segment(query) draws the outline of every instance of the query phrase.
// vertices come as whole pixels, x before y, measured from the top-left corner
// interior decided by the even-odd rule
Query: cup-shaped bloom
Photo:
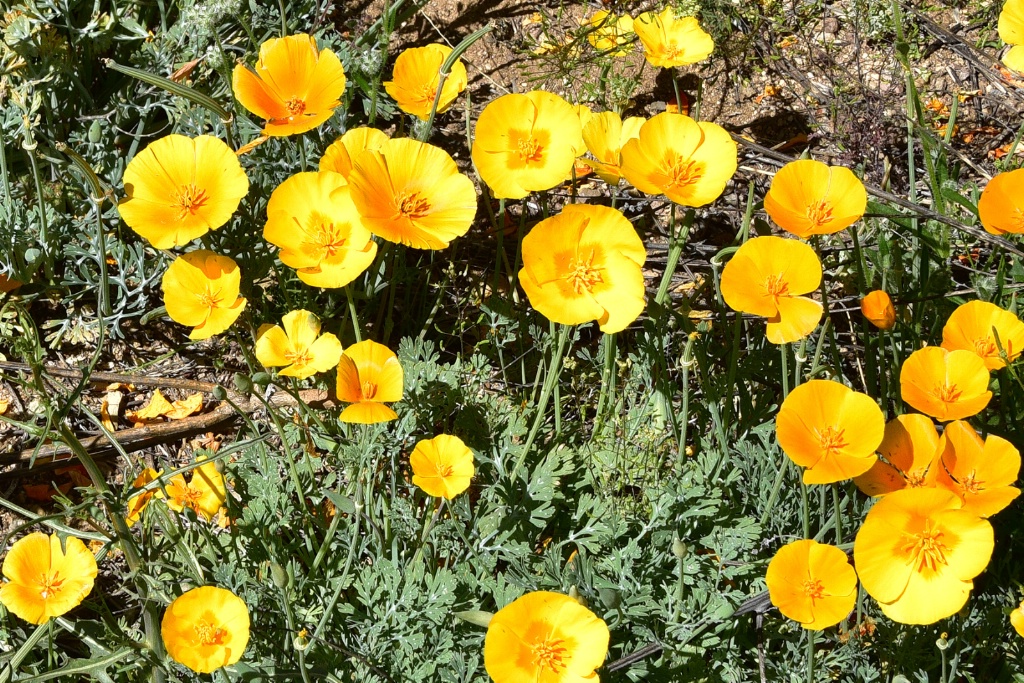
[[[186,508],[192,509],[195,513],[210,521],[226,503],[227,497],[226,483],[222,474],[218,471],[214,462],[205,462],[192,470],[188,482],[182,473],[173,476],[165,487],[168,508],[180,513]]]
[[[791,162],[782,167],[773,178],[770,188],[764,199],[764,208],[771,218],[783,229],[805,239],[811,236],[836,233],[853,224],[863,216],[867,203],[867,193],[863,184],[850,169],[839,166],[833,167],[815,160],[805,159]]]
[[[944,347],[928,346],[912,353],[903,364],[900,374],[901,394],[904,401],[916,409],[942,422],[961,419],[975,415],[985,408],[992,396],[992,392],[988,390],[990,376],[983,360],[973,351],[961,350],[947,351]]]
[[[1020,636],[1024,637],[1024,601],[1018,607],[1011,611],[1009,617],[1012,625],[1015,630]]]
[[[352,404],[344,409],[338,418],[343,422],[371,424],[397,419],[397,413],[383,403],[402,400],[404,388],[404,373],[396,354],[387,347],[371,340],[364,340],[345,349],[339,362],[337,377],[336,394],[341,401]]]
[[[455,436],[442,434],[428,440],[419,440],[410,456],[410,463],[413,473],[412,482],[428,495],[447,499],[451,499],[468,488],[475,471],[473,453],[462,440]]]
[[[52,617],[61,616],[80,604],[92,590],[98,567],[94,556],[79,538],[66,537],[63,547],[60,538],[55,534],[49,536],[41,532],[34,532],[16,541],[4,558],[2,572],[8,581],[0,585],[0,602],[11,612],[33,624],[43,624]]]
[[[217,138],[205,134],[194,139],[172,133],[152,143],[130,161],[123,176],[126,197],[118,203],[118,211],[127,225],[158,249],[167,249],[185,244],[226,224],[248,191],[249,181],[236,156],[226,144]]]
[[[440,79],[440,69],[453,50],[449,47],[441,44],[430,44],[426,46],[406,49],[397,57],[393,71],[392,80],[383,82],[384,89],[396,102],[401,110],[422,120],[426,121],[434,104]],[[441,89],[436,112],[441,113],[447,110],[468,84],[466,68],[459,58],[452,65],[451,71]]]
[[[992,554],[994,539],[992,526],[973,512],[961,509],[961,500],[950,491],[938,488],[910,488],[893,492],[883,498],[871,508],[855,539],[854,556],[856,569],[865,590],[878,601],[883,613],[894,621],[909,624],[930,624],[956,613],[966,602],[973,587],[973,578],[984,570]]]
[[[947,425],[941,438],[940,447],[942,467],[938,469],[937,485],[952,491],[963,501],[963,509],[982,517],[989,517],[1005,508],[1020,495],[1020,490],[1012,485],[1017,482],[1021,466],[1021,457],[1018,449],[1005,439],[991,434],[983,440],[968,423],[957,420]]]
[[[878,329],[888,330],[895,326],[896,315],[892,300],[884,290],[875,290],[862,297],[860,304],[862,313],[867,320]]]
[[[596,320],[604,333],[620,332],[643,312],[645,290],[642,269],[647,254],[642,242],[628,220],[618,210],[596,205],[569,204],[558,214],[540,222],[524,237],[522,245],[523,268],[519,271],[519,279],[533,308],[553,322],[572,325]]]
[[[353,167],[353,160],[362,152],[366,150],[379,150],[385,142],[389,139],[386,133],[378,129],[367,127],[358,127],[346,131],[342,136],[327,148],[319,163],[319,170],[337,172],[344,176],[347,180]]]
[[[455,238],[464,235],[471,225],[477,210],[476,189],[468,176],[459,172],[456,163],[445,151],[432,145],[407,138],[384,141],[379,150],[364,151],[354,159],[354,166],[349,178],[352,199],[366,227],[374,234],[385,240],[421,249],[443,249]]]
[[[131,526],[140,521],[143,512],[151,499],[157,492],[156,490],[147,490],[134,495],[130,497],[127,503],[127,510],[125,518],[126,523]],[[133,480],[132,484],[133,488],[141,488],[156,480],[161,473],[152,468],[146,468]]]
[[[262,131],[265,136],[287,136],[312,130],[329,119],[340,104],[340,98],[345,88],[346,79],[341,62],[331,50],[319,51],[315,39],[305,33],[267,40],[261,45],[254,73],[242,64],[236,66],[233,73],[233,89],[235,97],[244,108],[267,121]]]
[[[213,586],[206,586],[191,589],[179,596],[168,607],[161,622],[161,634],[165,648],[172,659],[198,673],[209,673],[239,661],[248,643],[250,634],[250,616],[245,602],[229,590]]]
[[[533,91],[523,94],[507,94],[488,103],[478,119],[471,154],[472,160],[481,178],[490,188],[496,198],[522,198],[532,192],[550,189],[560,184],[570,175],[576,158],[584,149],[580,116],[575,108],[559,96],[545,91]]]
[[[524,595],[496,612],[490,621],[485,638],[484,649],[485,669],[495,683],[520,683],[540,681],[547,683],[579,683],[598,680],[595,670],[603,664],[607,654],[610,633],[604,621],[573,598],[553,592],[535,591]]]
[[[886,424],[883,439],[877,450],[885,458],[876,460],[868,471],[854,479],[856,486],[866,495],[877,497],[905,488],[934,486],[941,467],[938,463],[940,453],[939,436],[931,418],[917,413],[899,415]]]
[[[1000,354],[1000,345],[1011,363],[1017,359],[1024,347],[1024,324],[1016,315],[991,303],[975,300],[961,305],[952,313],[943,329],[943,340],[941,346],[949,351],[961,349],[975,352],[981,357],[989,371],[1003,368],[1007,365]]]
[[[1005,43],[1012,46],[1002,59],[1004,64],[1015,71],[1024,73],[1024,0],[1006,0],[998,17],[998,32],[1001,40]]]
[[[300,280],[312,286],[323,288],[337,288],[348,284],[368,268],[376,256],[377,246],[353,203],[351,189],[342,175],[329,171],[299,173],[288,178],[273,191],[267,206],[267,222],[262,233],[265,239],[281,249],[279,257],[284,264],[295,269]]]
[[[670,3],[660,13],[648,12],[640,15],[633,21],[633,29],[643,45],[646,59],[652,66],[669,68],[691,64],[704,60],[714,51],[714,42],[711,36],[703,30],[695,17],[676,18]]]
[[[979,218],[985,230],[993,235],[1024,234],[1024,168],[996,174],[987,184],[979,198],[978,207]]]
[[[820,321],[823,308],[821,304],[803,295],[814,290],[820,285],[822,274],[820,261],[811,246],[799,241],[771,236],[751,238],[739,248],[722,271],[721,289],[724,300],[735,311],[767,317],[767,338],[771,343],[780,344],[798,340],[810,334]]]
[[[638,138],[640,129],[646,121],[641,117],[629,117],[624,121],[614,112],[603,112],[591,116],[583,128],[583,139],[589,152],[594,156],[594,161],[589,160],[585,161],[604,181],[612,185],[618,184],[621,177],[621,148],[631,139]]]
[[[885,427],[884,415],[871,397],[853,390],[838,382],[827,380],[811,380],[794,389],[783,402],[777,415],[776,430],[779,445],[789,458],[806,469],[802,477],[805,484],[823,484],[837,482],[857,476],[869,470],[875,461],[875,452],[883,438]]]
[[[233,259],[205,250],[196,250],[180,256],[169,266],[162,279],[163,300],[168,314],[176,323],[194,327],[188,338],[195,340],[202,340],[223,332],[231,326],[245,308],[247,300],[239,295],[240,287],[240,270]]]
[[[696,121],[685,115],[665,112],[652,117],[641,126],[638,136],[624,144],[621,151],[621,173],[634,187],[648,194],[663,194],[677,204],[694,207],[704,206],[714,201],[721,195],[737,168],[737,145],[723,128],[713,123]]]
[[[628,15],[614,16],[606,10],[602,9],[595,12],[585,23],[590,29],[587,35],[588,40],[595,49],[613,56],[624,56],[630,52],[634,38],[633,19]]]
[[[834,546],[819,543],[813,540],[799,540],[788,544],[778,551],[768,565],[766,579],[770,600],[785,616],[799,623],[806,629],[820,630],[837,624],[849,614],[856,601],[857,576],[844,551]]]
[[[303,379],[320,372],[325,372],[337,366],[342,354],[342,345],[335,335],[330,333],[320,334],[321,323],[319,318],[310,312],[302,309],[288,312],[283,318],[284,327],[266,324],[259,329],[255,347],[255,354],[260,363],[267,367],[286,366],[277,374]]]

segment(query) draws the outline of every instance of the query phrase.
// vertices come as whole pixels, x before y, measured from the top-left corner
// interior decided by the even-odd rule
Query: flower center
[[[685,52],[685,50],[679,47],[675,41],[669,41],[664,47],[664,55],[667,60],[676,60],[679,56]]]
[[[814,227],[819,227],[831,221],[832,219],[832,208],[830,204],[824,200],[819,200],[807,206],[806,214],[808,219]]]
[[[205,619],[200,619],[192,626],[196,635],[196,639],[200,645],[206,646],[213,645],[222,645],[227,635],[227,631]]]
[[[215,290],[209,285],[207,285],[204,292],[197,295],[199,299],[201,306],[211,309],[221,307],[223,300],[223,296],[220,289]]]
[[[422,85],[419,91],[419,98],[424,102],[432,106],[437,96],[437,91],[436,82],[434,83]]]
[[[291,116],[298,116],[303,114],[307,104],[301,99],[296,97],[288,100],[285,104],[288,111]]]
[[[179,495],[180,501],[182,505],[189,507],[193,509],[197,509],[198,503],[202,495],[201,491],[190,484],[187,484]]]
[[[932,393],[940,400],[945,403],[954,403],[961,399],[962,390],[959,390],[956,384],[947,384],[943,383],[936,386]]]
[[[681,188],[699,181],[704,172],[703,165],[698,162],[691,160],[685,160],[675,155],[668,164],[668,188]]]
[[[594,254],[592,250],[590,255],[587,259],[579,258],[573,258],[569,263],[569,272],[565,277],[577,295],[586,292],[590,292],[596,284],[603,282],[601,270],[593,266]]]
[[[330,220],[321,214],[314,212],[310,218],[310,228],[307,232],[309,240],[315,251],[322,252],[321,259],[334,256],[337,251],[345,247],[346,241],[343,231]]]
[[[312,355],[306,347],[302,349],[295,349],[287,351],[284,353],[285,358],[290,364],[298,366],[304,366],[309,364],[312,360]]]
[[[567,654],[564,642],[560,639],[552,639],[535,642],[532,649],[535,665],[541,668],[546,668],[557,675],[567,667],[563,660]]]
[[[64,579],[59,579],[59,571],[55,571],[51,574],[41,573],[39,581],[40,590],[39,594],[41,598],[45,600],[49,598],[54,597],[60,592]]]
[[[824,596],[824,587],[821,581],[817,579],[808,579],[804,581],[802,586],[804,594],[813,601],[814,600],[822,599]]]
[[[844,438],[845,430],[841,429],[836,430],[833,426],[829,426],[822,430],[817,432],[821,449],[832,456],[838,451],[848,445]]]
[[[543,148],[535,137],[525,137],[518,140],[518,154],[521,161],[525,163],[534,162],[539,162],[542,158]]]
[[[436,465],[436,469],[438,476],[444,478],[452,476],[454,469],[451,464],[444,463],[444,464],[439,463]]]
[[[928,470],[924,469],[913,472],[909,472],[905,475],[907,487],[912,488],[922,487],[926,485],[926,478]]]
[[[186,216],[193,215],[209,201],[206,190],[198,187],[194,184],[180,186],[174,195],[174,205],[179,208],[178,220],[184,219]]]
[[[990,337],[983,337],[974,339],[974,345],[976,353],[983,358],[999,356],[998,349],[994,340]]]
[[[768,295],[776,299],[783,296],[789,296],[788,287],[788,283],[784,278],[783,274],[774,274],[767,277],[764,284],[765,290]]]
[[[368,380],[362,383],[361,390],[362,396],[364,400],[373,400],[378,390],[378,385]]]
[[[412,220],[420,219],[427,215],[430,211],[431,205],[428,200],[420,195],[418,191],[410,193],[399,193],[396,197],[396,202],[398,213]]]
[[[923,531],[912,536],[905,542],[901,549],[904,552],[909,554],[909,564],[914,566],[919,573],[926,568],[931,571],[937,571],[940,565],[947,564],[946,555],[951,550],[942,542],[943,532],[934,528],[934,524],[928,520]]]
[[[978,494],[985,482],[976,479],[976,471],[972,470],[968,476],[964,478],[959,482],[961,490],[965,493],[974,494]]]

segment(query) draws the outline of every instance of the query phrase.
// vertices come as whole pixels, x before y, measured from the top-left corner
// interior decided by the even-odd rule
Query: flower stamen
[[[181,185],[175,193],[173,205],[179,208],[177,219],[181,220],[192,214],[193,215],[209,201],[205,188],[198,188],[195,184]]]
[[[601,270],[593,266],[594,254],[593,249],[588,258],[573,258],[569,263],[569,271],[565,278],[570,284],[576,294],[582,294],[585,292],[591,292],[595,285],[603,282],[602,274]]]
[[[951,550],[942,542],[943,532],[934,528],[934,524],[929,520],[926,524],[924,530],[909,537],[901,548],[902,552],[909,554],[908,563],[914,566],[916,571],[920,572],[927,568],[931,571],[936,571],[940,565],[948,564],[946,556]]]
[[[553,674],[558,674],[566,668],[565,660],[567,653],[567,649],[562,639],[546,639],[534,643],[532,649],[534,657],[534,663],[537,667],[549,669]]]
[[[41,589],[39,594],[41,598],[45,600],[55,596],[60,592],[64,579],[59,579],[59,571],[55,571],[52,575],[45,573],[41,575],[39,582]]]
[[[806,214],[814,229],[818,228],[833,220],[832,207],[826,200],[819,200],[809,204],[806,210]]]

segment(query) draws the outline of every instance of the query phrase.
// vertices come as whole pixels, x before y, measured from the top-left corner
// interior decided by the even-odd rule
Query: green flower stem
[[[616,374],[614,370],[616,354],[616,339],[614,333],[604,333],[602,338],[603,358],[602,380],[595,417],[595,432],[599,431],[603,423],[604,407],[610,396],[611,405],[616,404],[614,399]]]
[[[807,630],[806,665],[807,665],[806,676],[807,683],[814,683],[815,675],[815,664],[814,659],[815,653],[814,638],[817,631],[810,629]]]
[[[689,335],[680,363],[681,367],[682,401],[680,415],[678,420],[680,433],[679,438],[679,464],[681,469],[684,462],[689,418],[689,408],[690,390],[689,383],[690,369],[696,362],[693,357],[693,345],[698,333],[694,332]]]
[[[347,578],[360,543],[360,525],[362,516],[360,499],[362,494],[361,485],[357,483],[357,487],[355,495],[356,503],[356,509],[354,515],[353,529],[350,540],[348,554],[340,576],[338,580],[338,586],[332,596],[315,630],[314,635],[319,635],[325,627],[328,620],[334,616],[334,607],[347,586]],[[313,566],[313,570],[322,559],[321,555],[326,553],[324,549],[329,547],[329,542],[324,542]],[[341,517],[340,511],[335,511],[335,520]],[[332,519],[332,527],[336,529],[337,525]],[[310,577],[314,573],[310,570]]]
[[[516,251],[514,259],[514,266],[510,274],[510,292],[514,302],[519,303],[517,287],[519,270],[522,259],[522,246],[525,228],[525,224],[527,212],[526,199],[521,200],[520,209],[520,218],[517,230]],[[546,209],[543,216],[547,217]]]
[[[442,64],[439,70],[439,79],[433,103],[421,135],[420,141],[425,142],[429,137],[432,129],[443,87],[455,63],[468,49],[473,44],[493,29],[493,24],[488,24],[472,33],[462,40],[452,51]]]
[[[35,155],[35,150],[38,144],[32,140],[30,132],[26,128],[25,137],[22,146],[26,153],[29,160],[40,214],[40,223],[39,242],[42,248],[48,278],[53,276],[52,270],[53,266],[49,241],[49,233],[46,212],[46,207],[43,194],[40,170]]]
[[[409,565],[410,568],[415,566],[422,557],[424,548],[429,537],[430,533],[435,526],[440,516],[444,499],[438,497],[433,514],[429,519],[424,521],[424,527],[418,545],[417,549]]]
[[[344,286],[344,288],[347,300],[348,308],[353,327],[353,333],[357,343],[362,341],[358,315],[354,301],[351,284]]]
[[[301,508],[307,516],[307,523],[313,512],[309,509],[306,499],[303,486],[298,474],[294,450],[289,442],[282,422],[276,410],[263,396],[261,392],[257,391],[252,395],[264,405],[274,424],[275,429],[281,440],[282,448],[285,454],[288,471],[300,503]]]
[[[835,513],[835,525],[836,541],[837,545],[843,543],[842,510],[839,487],[838,483],[833,482],[831,486],[832,490]]]
[[[289,636],[294,638],[298,632],[295,626],[295,620],[289,594],[287,588],[280,588],[281,602],[284,609]],[[305,654],[305,649],[294,648],[297,653],[300,675],[303,683],[311,683],[306,669]],[[291,646],[291,643],[286,644]]]
[[[43,637],[48,635],[52,627],[53,620],[50,620],[38,626],[17,651],[5,664],[3,670],[0,670],[0,683],[7,683],[12,680],[13,675],[17,668],[29,653],[38,643]]]
[[[693,209],[688,209],[683,220],[676,231],[676,204],[671,202],[670,225],[670,243],[666,266],[655,300],[659,306],[663,305],[667,297],[673,276],[694,219],[695,213]]]

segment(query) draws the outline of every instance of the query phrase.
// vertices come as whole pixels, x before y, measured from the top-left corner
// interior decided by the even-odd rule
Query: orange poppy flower
[[[771,602],[787,617],[799,623],[804,629],[821,630],[839,623],[850,613],[856,603],[857,576],[845,553],[838,548],[811,540],[797,540],[779,549],[767,567],[766,582]]]
[[[883,439],[877,450],[885,458],[875,460],[870,470],[853,479],[856,486],[866,495],[879,497],[900,489],[935,485],[936,476],[941,467],[936,464],[940,455],[939,436],[931,418],[921,414],[907,414],[898,416],[886,424]]]
[[[543,91],[534,91],[523,94],[508,94],[494,100],[485,107],[478,119],[471,154],[473,162],[481,178],[497,198],[522,198],[532,192],[550,189],[562,183],[571,173],[576,157],[584,151],[580,116],[575,108],[559,96]]]
[[[267,222],[263,231],[264,239],[281,249],[279,257],[284,264],[295,269],[300,280],[312,286],[323,288],[338,288],[348,284],[368,268],[376,256],[377,246],[353,203],[351,189],[342,175],[329,171],[297,173],[279,185],[272,193],[267,208]]]
[[[788,163],[777,172],[764,199],[764,208],[771,218],[783,229],[805,239],[811,236],[836,233],[853,224],[863,216],[867,203],[867,194],[863,183],[847,167],[832,167],[815,160],[803,159]]]
[[[989,370],[996,370],[1007,366],[999,352],[1000,345],[1011,363],[1017,359],[1024,348],[1024,324],[1016,315],[993,304],[976,300],[961,305],[952,313],[943,329],[942,347],[950,351],[960,349],[972,351],[980,356]],[[998,334],[999,344],[997,346],[995,334]]]
[[[612,185],[617,185],[621,177],[621,148],[631,139],[638,138],[640,129],[646,121],[641,117],[629,117],[624,121],[614,112],[603,112],[592,116],[583,127],[583,138],[589,152],[594,156],[595,160],[586,162],[604,181]]]
[[[892,300],[884,290],[876,290],[869,293],[862,298],[860,305],[862,313],[867,320],[878,329],[885,330],[891,329],[895,326],[896,315]]]
[[[602,9],[595,12],[585,23],[591,29],[587,34],[588,41],[595,49],[613,56],[623,56],[630,53],[635,36],[633,28],[633,20],[629,15],[613,16],[606,10]]]
[[[147,506],[150,500],[157,492],[156,490],[148,490],[130,497],[127,504],[127,513],[125,517],[126,523],[131,526],[140,521],[142,513]],[[147,468],[134,479],[132,484],[133,488],[141,488],[156,480],[161,473],[151,468]]]
[[[318,51],[316,39],[304,33],[268,40],[261,45],[254,73],[240,63],[233,71],[233,89],[236,99],[245,109],[266,120],[262,134],[269,136],[287,136],[312,130],[331,118],[345,88],[346,80],[343,67],[337,56],[330,50]]]
[[[401,110],[422,120],[426,121],[434,104],[440,79],[440,69],[453,50],[449,46],[438,44],[431,44],[421,47],[405,49],[397,58],[394,66],[392,80],[383,82],[386,91],[396,102]],[[442,88],[436,112],[441,113],[447,110],[466,87],[468,82],[466,69],[461,60],[456,60]]]
[[[930,624],[956,613],[964,606],[973,587],[973,578],[983,571],[989,562],[994,546],[993,526],[973,512],[961,509],[961,500],[949,490],[935,488],[909,488],[894,492],[882,498],[870,510],[855,539],[854,556],[856,569],[865,590],[878,601],[883,613],[894,621],[909,624]]]
[[[205,135],[193,139],[182,135],[171,134],[153,142],[129,162],[123,177],[126,197],[118,203],[118,211],[127,225],[158,249],[166,249],[183,245],[227,223],[248,191],[249,182],[236,156],[226,144],[217,138]]]
[[[161,623],[161,635],[168,654],[175,661],[199,673],[209,673],[239,661],[248,643],[250,636],[250,618],[248,609],[244,601],[229,590],[213,586],[204,586],[189,590],[178,597],[168,606]]]
[[[397,413],[383,403],[401,401],[403,394],[403,369],[396,355],[385,346],[371,340],[366,340],[348,347],[344,352],[338,366],[336,393],[340,400],[351,404],[343,410],[339,417],[342,422],[370,424],[397,419]]]
[[[1001,40],[1005,43],[1012,46],[1001,59],[1008,68],[1018,72],[1024,73],[1024,0],[1006,0],[998,17],[998,32]]]
[[[780,344],[799,340],[810,334],[820,321],[823,309],[821,304],[803,295],[819,287],[822,275],[821,264],[813,249],[803,242],[772,236],[752,238],[741,246],[726,265],[721,275],[721,289],[724,300],[733,310],[767,317],[767,338],[771,343]]]
[[[981,195],[978,204],[979,218],[985,230],[993,235],[1024,234],[1024,168],[997,174],[988,182]]]
[[[356,157],[349,179],[353,201],[366,227],[374,234],[388,241],[422,249],[442,249],[447,247],[452,239],[462,236],[469,230],[477,210],[476,189],[468,176],[459,172],[455,161],[442,149],[413,139],[404,138],[385,141],[378,151],[368,150]]]
[[[162,279],[162,287],[165,307],[170,318],[180,324],[194,327],[188,338],[194,340],[202,340],[223,332],[231,326],[245,308],[247,300],[239,295],[240,287],[240,272],[234,260],[207,250],[196,250],[180,256],[169,266]]]
[[[188,482],[182,473],[173,476],[165,488],[168,507],[176,512],[182,512],[186,507],[192,510],[210,522],[225,504],[227,497],[227,491],[225,479],[217,469],[215,462],[205,462],[192,470]],[[198,456],[196,462],[205,460],[205,456]]]
[[[916,409],[942,422],[961,419],[977,414],[987,405],[993,394],[988,389],[990,376],[983,360],[974,351],[960,350],[948,351],[942,347],[928,346],[912,353],[903,364],[900,375],[901,393],[903,400]]]
[[[325,372],[337,366],[342,354],[342,345],[335,335],[330,333],[320,334],[321,324],[319,318],[308,311],[299,309],[288,313],[283,317],[284,327],[267,324],[260,326],[255,346],[255,354],[260,363],[267,367],[285,366],[278,374],[303,379],[320,372]]]
[[[374,128],[364,127],[358,127],[346,131],[342,136],[328,147],[321,158],[319,166],[319,171],[331,171],[339,173],[347,180],[353,167],[353,160],[362,152],[366,150],[379,150],[389,138],[383,131]]]
[[[599,680],[595,670],[603,664],[607,654],[610,633],[604,621],[571,597],[558,593],[538,591],[526,594],[499,610],[490,620],[484,642],[484,662],[486,671],[495,683],[587,683]]]
[[[824,484],[837,482],[857,476],[869,470],[875,461],[875,452],[882,441],[885,429],[885,421],[881,410],[871,397],[853,390],[838,382],[827,380],[811,380],[794,389],[783,402],[777,415],[776,428],[778,443],[787,456],[797,464],[805,468],[803,479],[804,484]]]
[[[989,517],[1005,508],[1020,495],[1020,490],[1012,485],[1017,482],[1021,465],[1021,454],[1009,441],[994,435],[989,435],[983,440],[967,422],[956,420],[947,425],[940,441],[941,460],[943,467],[939,468],[937,484],[955,493],[963,502],[963,509],[983,517]]]
[[[643,45],[646,59],[652,66],[669,68],[691,64],[704,60],[714,51],[714,42],[711,36],[703,30],[695,17],[676,18],[671,5],[667,5],[660,13],[648,12],[640,15],[633,21],[633,29]]]
[[[664,112],[653,117],[642,125],[637,137],[626,142],[621,149],[621,173],[634,187],[648,194],[663,194],[677,204],[694,207],[703,206],[716,200],[722,193],[737,167],[737,145],[723,128],[713,123],[696,121],[685,115]]]
[[[67,537],[63,544],[57,534],[47,535],[41,532],[34,532],[16,541],[3,559],[2,574],[9,580],[0,585],[0,602],[11,612],[33,624],[43,624],[52,617],[61,616],[80,604],[92,590],[98,570],[95,558],[82,541],[75,537]]]
[[[451,499],[468,488],[475,471],[472,451],[456,436],[442,434],[428,440],[419,440],[410,456],[410,463],[413,473],[412,482],[428,495],[447,499]]]
[[[618,210],[596,205],[569,204],[558,214],[540,222],[524,238],[522,244],[523,267],[519,274],[519,280],[533,307],[551,321],[569,325],[596,320],[604,333],[620,332],[643,312],[645,291],[642,267],[647,255],[644,245],[628,220]]]

